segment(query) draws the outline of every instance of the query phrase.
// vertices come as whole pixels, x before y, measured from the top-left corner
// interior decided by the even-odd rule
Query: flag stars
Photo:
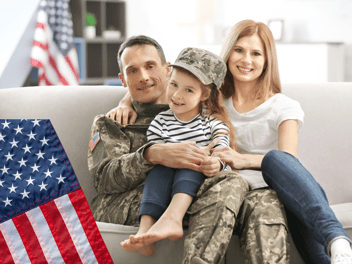
[[[18,148],[17,143],[19,143],[19,141],[15,141],[15,140],[14,138],[12,142],[8,142],[11,144],[11,148],[16,147]]]
[[[6,168],[4,164],[4,167],[2,169],[0,167],[0,171],[1,169],[2,170],[2,176],[4,173],[8,174],[8,172],[9,168]]]
[[[28,152],[31,153],[30,150],[32,147],[30,147],[26,144],[27,145],[23,148],[21,149],[24,149],[24,154]]]
[[[31,130],[30,134],[27,134],[28,138],[29,136],[29,142],[31,139],[35,140],[35,136],[38,134],[34,134]]]
[[[32,173],[35,171],[39,172],[39,170],[38,170],[40,166],[37,166],[35,163],[34,166],[30,167],[33,169]]]
[[[55,159],[52,155],[52,158],[51,159],[47,159],[51,162],[50,165],[54,164],[57,165],[56,161],[58,158]]]
[[[34,121],[30,121],[33,122],[34,125],[32,126],[35,127],[36,125],[41,126],[39,124],[40,120],[36,119]]]
[[[38,156],[37,159],[38,161],[40,158],[44,159],[44,157],[42,157],[46,154],[44,153],[42,153],[40,149],[39,152],[39,153],[34,154]]]
[[[6,200],[3,200],[4,204],[5,202],[5,207],[8,205],[13,206],[11,204],[12,200],[9,200],[7,196]]]
[[[34,185],[34,183],[33,183],[35,180],[36,179],[32,179],[30,175],[30,179],[25,181],[27,181],[27,186],[31,184]]]
[[[2,135],[2,133],[0,133],[0,141],[4,141],[5,143],[4,137],[5,139],[6,135]]]
[[[16,188],[19,188],[14,186],[13,187],[13,183],[12,186],[8,188],[10,191],[11,194],[13,192],[16,193]]]
[[[40,187],[40,191],[44,190],[42,189],[47,190],[46,187],[48,184],[44,184],[43,180],[41,185],[37,185]]]
[[[6,119],[4,123],[0,123],[3,125],[3,129],[8,128],[9,128],[9,124],[12,122],[7,122]]]
[[[45,139],[45,135],[42,140],[38,140],[41,142],[42,142],[42,146],[47,145],[49,144],[47,143],[49,140],[50,139]]]
[[[14,154],[10,154],[10,153],[9,151],[7,155],[3,155],[6,157],[6,161],[8,161],[10,158],[13,162],[12,156],[13,158]]]
[[[0,179],[0,186],[3,187],[4,187],[3,184],[5,181],[1,181]]]
[[[22,129],[24,128],[19,127],[19,124],[18,127],[13,129],[16,131],[16,135],[19,133],[23,134],[22,133]]]
[[[18,161],[19,164],[20,162],[20,167],[25,166],[26,168],[26,162],[29,160],[24,160],[22,157],[21,161]]]
[[[49,171],[49,168],[46,173],[45,171],[44,174],[46,175],[45,178],[49,177],[53,177],[50,175],[54,172],[53,171]]]
[[[62,177],[61,173],[60,175],[61,176],[55,179],[58,179],[58,185],[60,182],[65,183],[64,180],[66,177]]]
[[[24,191],[21,193],[20,194],[22,195],[22,199],[27,198],[29,198],[28,194],[31,192],[27,192],[24,188]]]
[[[22,180],[21,179],[21,177],[22,173],[19,173],[17,170],[16,174],[12,174],[15,178],[15,180],[18,179]]]

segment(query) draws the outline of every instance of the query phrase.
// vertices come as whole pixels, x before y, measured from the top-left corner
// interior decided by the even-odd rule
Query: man
[[[90,137],[100,141],[88,152],[88,164],[98,195],[94,199],[91,206],[95,219],[99,221],[135,226],[139,225],[138,219],[139,207],[142,198],[143,184],[148,172],[155,164],[159,164],[174,168],[187,168],[201,172],[201,163],[206,161],[208,157],[204,152],[194,146],[192,142],[187,143],[157,144],[148,144],[146,138],[146,131],[150,123],[158,113],[168,109],[166,94],[166,84],[170,71],[161,47],[155,40],[144,36],[130,37],[122,44],[118,53],[118,61],[121,71],[119,75],[124,87],[128,87],[133,101],[132,105],[137,114],[134,124],[123,126],[104,115],[97,116],[94,121]],[[188,211],[189,217],[188,231],[185,240],[183,263],[218,263],[225,253],[235,225],[236,218],[242,204],[245,195],[249,189],[248,183],[243,180],[235,171],[222,171],[216,176],[205,180]],[[248,234],[247,229],[254,225],[258,217],[250,212],[247,214],[248,210],[254,211],[249,200],[241,217],[247,221],[242,233]],[[244,235],[243,239],[247,241],[248,252],[253,252],[253,247],[260,249],[251,239]],[[282,239],[284,234],[279,233],[275,239]],[[285,249],[282,258],[287,258]],[[250,260],[248,255],[248,260],[252,263],[261,263]],[[250,258],[257,259],[256,255]],[[246,214],[251,216],[248,220]]]

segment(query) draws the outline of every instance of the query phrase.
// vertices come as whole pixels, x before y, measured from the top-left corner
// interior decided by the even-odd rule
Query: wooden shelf
[[[126,38],[126,5],[125,1],[115,0],[71,0],[70,3],[71,12],[73,17],[74,31],[75,36],[84,38],[85,42],[86,76],[86,80],[83,84],[104,84],[105,80],[113,78],[118,78],[119,69],[117,61],[117,53],[120,46]],[[96,19],[96,37],[93,39],[86,38],[84,33],[85,31],[85,21],[86,13],[90,13],[94,15]],[[103,38],[103,32],[107,30],[118,30],[121,34],[121,38]]]

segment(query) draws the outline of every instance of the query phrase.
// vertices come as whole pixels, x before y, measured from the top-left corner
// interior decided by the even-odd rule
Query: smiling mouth
[[[140,91],[146,90],[153,87],[154,85],[155,84],[143,87],[137,89],[140,90],[142,90]]]
[[[253,70],[249,68],[245,68],[243,67],[237,66],[237,67],[241,72],[248,73],[252,71]]]
[[[185,104],[177,103],[171,99],[171,103],[172,102],[174,106],[178,107],[183,105]]]

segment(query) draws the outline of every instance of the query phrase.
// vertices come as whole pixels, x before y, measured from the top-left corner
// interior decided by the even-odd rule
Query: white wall
[[[34,33],[36,22],[38,5],[40,0],[0,0],[0,58],[0,88],[5,88],[18,87],[22,86],[32,66],[30,64],[30,54],[33,42]]]
[[[352,81],[352,0],[253,0],[249,1],[227,0],[180,0],[176,1],[164,0],[127,0],[127,36],[143,34],[153,37],[163,46],[168,60],[173,62],[182,48],[189,46],[201,46],[205,44],[220,44],[227,29],[239,21],[249,19],[266,23],[271,19],[284,19],[284,42],[344,42],[346,46],[345,69],[345,81]]]

